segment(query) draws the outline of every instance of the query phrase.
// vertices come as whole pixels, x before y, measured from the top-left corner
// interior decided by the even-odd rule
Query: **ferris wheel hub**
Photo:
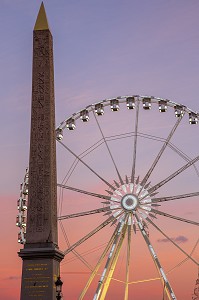
[[[110,210],[111,210],[114,217],[119,220],[121,216],[125,216],[126,214],[131,213],[134,220],[137,224],[136,218],[135,220],[134,213],[136,212],[140,220],[148,217],[150,213],[152,201],[149,193],[147,189],[138,182],[134,183],[130,182],[120,185],[117,182],[117,187],[114,191],[110,199]]]
[[[128,211],[133,211],[137,208],[139,201],[138,202],[138,197],[136,195],[130,194],[126,194],[121,200],[121,204],[124,209]]]

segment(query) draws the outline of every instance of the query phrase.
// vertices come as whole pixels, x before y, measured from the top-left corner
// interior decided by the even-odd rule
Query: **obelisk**
[[[28,205],[27,222],[26,243],[23,249],[19,252],[19,256],[23,259],[22,279],[21,290],[21,300],[28,300],[32,299],[43,300],[56,300],[55,282],[60,273],[60,262],[64,256],[62,252],[58,250],[57,215],[57,194],[56,161],[55,128],[55,112],[54,89],[53,47],[53,42],[51,33],[49,27],[44,6],[42,2],[33,32],[33,61],[32,84],[32,99],[31,122],[30,152],[29,163],[29,188]]]

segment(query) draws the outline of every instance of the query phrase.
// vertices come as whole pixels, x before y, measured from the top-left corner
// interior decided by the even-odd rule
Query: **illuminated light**
[[[57,140],[62,140],[63,138],[63,129],[62,128],[58,128],[56,131],[56,136]]]
[[[111,101],[110,99],[110,104],[112,112],[113,111],[118,111],[119,109],[119,100],[117,99],[112,99]]]
[[[160,100],[159,103],[159,111],[162,112],[166,112],[167,110],[167,101],[163,100]]]
[[[22,198],[18,199],[17,204],[17,209],[19,210],[21,206],[21,199]]]
[[[18,243],[21,243],[22,242],[21,233],[19,233],[18,236]]]
[[[95,105],[95,113],[99,116],[103,115],[104,114],[104,110],[103,105],[102,103],[99,103]]]
[[[143,109],[148,110],[152,109],[151,108],[151,98],[143,98],[142,103],[143,101]]]
[[[178,106],[178,105],[174,107],[175,111],[175,116],[178,118],[182,116],[183,116],[184,113],[183,108],[182,106]]]
[[[135,101],[134,97],[127,97],[126,100],[126,104],[128,109],[134,109],[135,107]]]
[[[70,119],[66,121],[66,128],[69,130],[74,130],[76,128],[75,121],[73,118],[70,118]]]
[[[198,118],[197,114],[193,113],[189,113],[189,123],[192,124],[197,124],[198,122]]]
[[[20,222],[21,224],[20,220],[20,216],[18,215],[16,218],[16,226],[19,227],[20,227]]]
[[[26,227],[26,216],[22,215],[21,219],[22,221],[21,220],[21,225],[22,227]]]
[[[88,110],[84,109],[86,110],[81,111],[80,114],[80,119],[84,122],[88,122],[89,120],[89,114]]]

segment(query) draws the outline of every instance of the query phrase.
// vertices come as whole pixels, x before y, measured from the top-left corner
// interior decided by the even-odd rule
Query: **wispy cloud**
[[[184,236],[180,236],[182,235],[175,237],[171,238],[173,241],[180,244],[181,243],[186,243],[188,240],[188,238]],[[164,238],[162,239],[158,239],[157,241],[161,243],[165,243],[170,242],[168,239]]]
[[[17,280],[21,278],[20,276],[10,276],[6,278],[3,279],[6,280]]]

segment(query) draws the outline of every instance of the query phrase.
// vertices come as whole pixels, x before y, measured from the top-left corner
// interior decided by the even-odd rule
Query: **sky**
[[[48,0],[44,2],[54,42],[56,121],[57,126],[64,120],[83,108],[104,99],[127,95],[151,95],[168,99],[188,106],[195,111],[199,111],[198,89],[199,47],[199,2],[195,0],[163,0],[105,0],[63,1]],[[17,242],[17,229],[15,225],[17,210],[16,202],[19,195],[19,186],[24,176],[29,157],[30,110],[31,100],[32,52],[32,32],[41,1],[9,0],[0,0],[0,33],[1,37],[0,60],[1,69],[0,76],[1,87],[0,134],[2,140],[0,148],[0,160],[1,168],[0,193],[1,206],[0,235],[2,242],[0,264],[0,298],[10,300],[19,300],[21,270],[22,264],[16,252],[22,247]],[[87,268],[70,255],[61,266],[65,298],[76,300],[89,272]],[[192,250],[198,238],[198,231],[196,226],[159,217],[155,222],[189,254]],[[136,233],[132,249],[132,281],[148,279],[157,277],[157,273],[140,234]],[[141,111],[139,131],[148,134],[166,137],[176,120],[171,109],[165,115],[152,108],[151,112]],[[197,269],[193,263],[189,261],[168,274],[170,280],[178,299],[183,300],[190,299],[197,276]],[[78,119],[76,132],[65,132],[65,139],[76,153],[80,153],[87,149],[102,138],[93,116],[86,128]],[[125,110],[124,104],[119,112],[112,114],[107,106],[105,115],[99,121],[106,137],[134,130],[135,112]],[[187,116],[180,125],[172,142],[190,157],[194,159],[198,154],[198,126],[189,126]],[[149,228],[151,241],[158,253],[164,267],[167,272],[181,262],[185,257],[153,229]],[[192,167],[161,190],[162,196],[198,191],[198,179],[195,170]],[[133,137],[108,143],[123,177],[130,176],[129,158],[133,145]],[[84,159],[84,160],[109,180],[117,180],[106,147],[102,145]],[[143,177],[162,143],[140,138],[138,144],[137,176]],[[104,194],[105,186],[79,163],[68,182],[73,186]],[[184,164],[184,160],[167,148],[152,177],[152,184],[159,182]],[[198,198],[163,205],[160,209],[188,219],[198,221]],[[97,208],[99,203],[92,199],[67,192],[63,196],[63,210],[66,214],[72,212]],[[68,222],[65,226],[71,243],[87,233],[105,219],[98,217],[86,217],[83,227],[82,220]],[[159,281],[130,285],[130,292],[137,300],[149,299],[158,300],[162,295],[162,289]],[[57,145],[58,181],[62,181],[73,161],[72,157]],[[110,239],[113,228],[107,228],[96,237],[78,249],[79,253],[101,246]],[[116,279],[124,278],[126,247],[124,244],[115,274]],[[110,297],[115,298],[115,293],[123,299],[123,284],[114,281],[110,289]],[[100,250],[84,257],[91,265],[95,264],[100,254]],[[60,249],[67,248],[60,231]],[[91,299],[98,278],[96,278],[89,295]],[[194,259],[199,260],[198,247],[194,254]]]

